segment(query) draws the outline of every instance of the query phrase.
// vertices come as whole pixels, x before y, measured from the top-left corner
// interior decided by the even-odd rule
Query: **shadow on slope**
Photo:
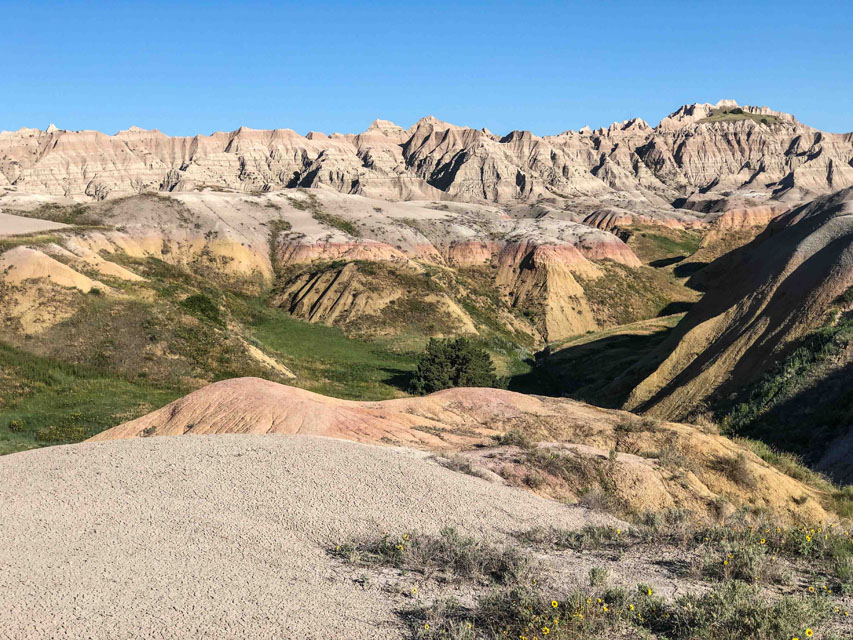
[[[566,396],[604,407],[621,407],[632,388],[633,376],[629,376],[623,385],[615,384],[620,380],[624,380],[626,372],[633,371],[640,361],[666,339],[683,315],[676,314],[609,329],[577,338],[560,347],[550,347],[538,353],[530,372],[512,377],[509,383],[509,390],[559,397]]]
[[[656,372],[645,380],[637,380],[637,387],[630,401],[631,408],[642,412],[653,410],[660,415],[685,417],[707,398],[715,403],[754,381],[789,352],[792,347],[785,343],[817,326],[833,296],[844,287],[849,275],[844,266],[849,263],[852,237],[843,219],[851,193],[846,190],[796,209],[770,226],[750,243],[723,256],[691,278],[693,285],[711,285],[705,295],[689,312],[683,321],[648,359],[644,369],[655,368]],[[655,363],[664,363],[659,370]]]
[[[850,482],[853,478],[851,427],[853,423],[853,321],[847,319],[821,328],[800,340],[787,356],[758,380],[739,392],[736,397],[718,410],[717,416],[726,432],[762,440],[778,450],[798,455],[839,482]]]

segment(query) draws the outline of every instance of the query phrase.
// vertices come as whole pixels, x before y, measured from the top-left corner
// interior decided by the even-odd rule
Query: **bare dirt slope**
[[[548,501],[518,490],[445,469],[420,452],[313,437],[219,436],[191,438],[158,438],[75,445],[17,454],[0,458],[0,594],[0,638],[9,640],[103,638],[395,638],[404,635],[393,596],[380,589],[361,585],[327,553],[334,544],[384,531],[437,533],[444,525],[501,544],[510,533],[536,526],[578,528],[588,523],[619,523],[610,517]]]
[[[815,522],[831,519],[821,506],[821,493],[790,478],[731,440],[690,425],[655,422],[642,423],[637,417],[622,411],[601,409],[571,400],[526,395],[495,389],[467,388],[449,389],[425,397],[369,402],[345,401],[255,378],[240,378],[214,383],[148,415],[96,435],[93,441],[180,434],[266,433],[323,435],[363,442],[395,444],[448,453],[475,445],[492,444],[492,436],[514,431],[525,433],[530,439],[571,444],[570,458],[591,471],[588,475],[574,471],[571,486],[563,486],[559,478],[539,484],[539,493],[576,500],[595,477],[612,499],[634,511],[661,510],[675,507],[692,510],[698,518],[709,519],[741,507],[766,508],[785,520]],[[497,455],[471,462],[506,475],[511,482],[517,471],[494,463],[512,462]],[[531,462],[522,455],[520,473]]]
[[[767,229],[749,244],[727,255],[708,267],[714,274],[712,288],[689,312],[664,343],[640,365],[652,369],[633,391],[625,407],[669,418],[685,418],[711,396],[724,397],[756,379],[781,357],[794,342],[827,321],[827,315],[835,302],[853,286],[853,188],[848,188],[776,217]]]
[[[37,217],[74,219],[89,224],[57,235],[55,246],[34,238],[32,247],[58,255],[73,268],[93,270],[123,279],[140,278],[114,261],[160,260],[255,294],[276,285],[273,303],[301,319],[350,327],[381,326],[415,308],[425,311],[451,334],[477,334],[471,316],[459,304],[470,294],[489,294],[500,303],[501,325],[546,338],[560,338],[596,328],[605,319],[591,310],[578,278],[593,282],[603,274],[595,264],[607,258],[633,271],[642,265],[631,249],[614,234],[572,220],[512,218],[501,208],[487,205],[429,202],[388,202],[322,189],[292,189],[270,194],[215,193],[182,193],[172,196],[145,194],[89,205],[67,205],[64,198],[20,195],[14,199],[0,199],[6,210],[33,216],[33,229],[41,222]],[[535,320],[532,327],[517,317],[523,309]],[[455,275],[468,276],[463,287]]]
[[[0,236],[20,235],[65,228],[67,225],[61,223],[8,214],[0,212]]]

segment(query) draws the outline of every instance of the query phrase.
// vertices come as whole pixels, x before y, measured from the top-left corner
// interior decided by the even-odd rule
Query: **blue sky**
[[[424,114],[500,133],[521,128],[543,135],[640,116],[653,124],[682,104],[733,98],[744,104],[759,104],[794,113],[802,122],[830,131],[853,131],[853,12],[849,2],[608,1],[572,2],[179,2],[0,2],[4,24],[0,47],[0,130],[54,123],[65,129],[97,129],[111,133],[134,124],[180,136],[249,127],[358,132],[379,116],[407,127]]]

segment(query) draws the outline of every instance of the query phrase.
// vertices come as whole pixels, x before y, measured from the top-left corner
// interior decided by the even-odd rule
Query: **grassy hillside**
[[[660,226],[638,226],[631,228],[626,243],[645,264],[653,264],[663,261],[674,261],[678,258],[682,259],[694,254],[699,247],[703,236],[702,232],[689,230],[671,229]]]
[[[242,320],[252,343],[260,347],[290,369],[298,378],[292,383],[315,392],[342,398],[379,400],[399,396],[408,383],[409,374],[414,370],[417,353],[413,351],[398,352],[379,343],[349,337],[339,328],[297,320],[280,309],[267,307],[261,300],[248,298],[231,298],[228,303],[232,312]]]
[[[377,336],[370,340],[358,338],[358,332],[296,319],[285,310],[272,305],[268,296],[254,296],[157,259],[141,260],[119,255],[116,261],[145,277],[146,281],[131,283],[99,275],[108,285],[122,292],[120,297],[77,293],[67,296],[73,312],[70,317],[30,340],[9,327],[0,328],[0,453],[82,440],[104,429],[145,414],[209,382],[231,377],[257,376],[345,399],[380,400],[404,395],[417,358],[427,339],[420,320],[406,307],[398,309],[398,321],[406,325],[403,333]],[[533,351],[519,343],[514,332],[506,330],[496,308],[483,303],[482,295],[468,290],[466,306],[476,311],[483,335],[476,341],[490,351],[502,376],[527,372]],[[251,356],[253,347],[297,376],[292,379]],[[416,292],[419,279],[407,283]]]
[[[175,399],[188,390],[177,386],[160,386],[141,381],[128,380],[105,368],[100,369],[73,365],[51,358],[40,357],[0,342],[0,454],[48,445],[75,442],[89,437],[102,430],[144,414]]]
[[[824,326],[807,335],[790,348],[788,354],[761,378],[741,391],[735,398],[718,401],[716,416],[727,433],[759,439],[781,450],[800,455],[813,462],[818,459],[830,441],[846,432],[853,422],[853,319],[850,315],[839,313]]]
[[[588,300],[601,325],[608,327],[630,324],[642,320],[684,311],[699,298],[699,294],[688,288],[675,276],[670,268],[641,267],[636,270],[611,261],[603,261],[597,265],[604,272],[604,276],[596,279],[579,279]]]
[[[631,388],[617,390],[611,384],[664,340],[670,331],[684,315],[683,313],[649,319],[592,332],[550,345],[548,349],[538,354],[533,368],[528,372],[512,377],[510,388],[518,391],[558,396],[563,395],[601,406],[620,407]]]

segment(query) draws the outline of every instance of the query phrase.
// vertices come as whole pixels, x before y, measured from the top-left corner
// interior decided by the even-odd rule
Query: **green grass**
[[[49,233],[42,233],[23,234],[12,236],[7,236],[0,238],[0,254],[8,250],[21,246],[41,246],[60,242],[59,236]]]
[[[349,338],[339,328],[299,321],[280,309],[266,307],[259,299],[241,298],[234,301],[238,314],[243,316],[248,333],[262,347],[294,372],[298,379],[296,383],[312,391],[348,399],[377,400],[401,396],[415,367],[417,354],[413,352],[397,352],[372,342]]]
[[[787,475],[820,490],[826,491],[834,489],[828,479],[821,474],[807,467],[799,456],[788,452],[780,451],[762,441],[739,437],[734,437],[733,440],[744,447],[749,449],[763,460]]]
[[[569,549],[575,551],[611,549],[623,549],[628,547],[635,541],[634,534],[616,527],[608,525],[585,525],[581,530],[570,530],[554,528],[535,528],[518,533],[517,537],[521,543],[543,546],[558,549]]]
[[[287,197],[290,205],[299,210],[309,211],[314,219],[321,223],[344,232],[353,237],[359,237],[361,234],[358,228],[353,224],[347,220],[324,210],[322,205],[314,194],[302,189],[301,192],[307,196],[305,200],[291,197]]]
[[[771,640],[810,637],[836,640],[850,613],[828,585],[812,582],[799,583],[786,593],[770,592],[765,585],[784,572],[769,564],[779,555],[798,559],[803,566],[840,561],[849,565],[851,543],[848,536],[835,533],[805,539],[816,531],[797,529],[781,530],[767,525],[768,530],[718,528],[694,531],[694,538],[679,538],[674,542],[699,559],[709,558],[706,551],[715,550],[714,564],[730,563],[733,569],[700,571],[695,578],[705,583],[704,589],[677,589],[682,595],[662,596],[645,583],[629,588],[610,586],[610,570],[593,565],[588,570],[588,585],[559,573],[548,575],[541,572],[554,566],[541,560],[543,551],[569,564],[575,561],[567,552],[618,554],[636,544],[648,546],[648,563],[653,563],[660,544],[656,532],[623,532],[612,527],[589,527],[579,532],[538,532],[522,542],[539,546],[537,557],[513,546],[498,547],[445,529],[439,536],[416,533],[390,534],[339,544],[329,554],[388,579],[391,570],[402,576],[415,572],[434,584],[466,584],[472,591],[464,604],[454,599],[421,600],[412,608],[397,611],[413,638],[452,640],[544,639],[567,640],[655,639],[662,640]],[[371,578],[363,573],[364,584]]]
[[[414,371],[417,353],[396,349],[373,342],[348,337],[341,329],[299,320],[281,309],[267,306],[264,298],[221,289],[216,283],[203,280],[188,272],[159,260],[148,260],[135,263],[157,289],[162,305],[180,300],[176,305],[203,321],[197,326],[183,326],[172,329],[167,334],[174,344],[173,348],[201,363],[207,359],[207,352],[218,345],[209,343],[217,339],[226,321],[240,326],[247,339],[291,370],[298,378],[290,383],[317,392],[341,398],[375,400],[401,396],[407,385],[410,372]]]
[[[628,384],[623,388],[613,383],[623,374],[627,372],[668,336],[670,331],[682,318],[684,314],[675,314],[590,333],[553,344],[548,351],[538,354],[535,365],[529,372],[518,375],[511,380],[509,388],[516,391],[553,395],[565,395],[597,405],[619,407],[632,386]]]
[[[702,239],[702,234],[696,231],[671,229],[659,226],[653,227],[640,226],[635,228],[631,228],[631,234],[626,243],[644,263],[649,263],[659,260],[690,256],[698,250]]]
[[[354,224],[336,215],[321,211],[315,211],[311,214],[318,222],[337,229],[351,236],[358,237],[360,236],[360,231]]]
[[[528,557],[513,546],[499,547],[460,534],[451,528],[443,528],[438,536],[417,533],[392,536],[386,533],[381,537],[346,543],[337,546],[331,553],[351,563],[370,567],[385,566],[420,573],[428,577],[438,573],[460,580],[485,583],[516,584],[526,581],[530,575],[532,566]]]
[[[725,434],[755,438],[792,453],[806,455],[812,453],[839,433],[834,427],[846,428],[853,405],[853,399],[848,394],[823,405],[815,405],[816,414],[796,415],[794,420],[789,419],[792,412],[783,410],[786,405],[809,388],[811,384],[823,377],[822,365],[844,351],[853,348],[853,318],[842,318],[830,323],[805,336],[788,355],[758,380],[741,391],[734,401],[720,404],[716,416]]]
[[[123,379],[107,371],[74,366],[48,358],[38,357],[0,342],[0,455],[47,445],[76,442],[87,438],[105,429],[147,413],[177,398],[186,391],[178,388],[164,388]]]
[[[745,120],[749,119],[761,124],[768,125],[779,123],[779,117],[772,115],[765,115],[749,113],[740,108],[720,108],[712,110],[712,115],[699,121],[701,123],[707,123]]]
[[[8,213],[13,213],[17,215],[73,225],[78,224],[87,224],[98,223],[99,219],[93,217],[91,210],[87,205],[83,204],[64,205],[53,203],[46,203],[31,211],[8,210]]]
[[[593,279],[579,278],[580,283],[600,325],[605,326],[618,326],[673,313],[684,311],[683,306],[696,301],[699,297],[696,292],[687,288],[674,276],[670,270],[647,267],[631,268],[621,264],[606,260],[595,264],[603,273],[602,277]]]

